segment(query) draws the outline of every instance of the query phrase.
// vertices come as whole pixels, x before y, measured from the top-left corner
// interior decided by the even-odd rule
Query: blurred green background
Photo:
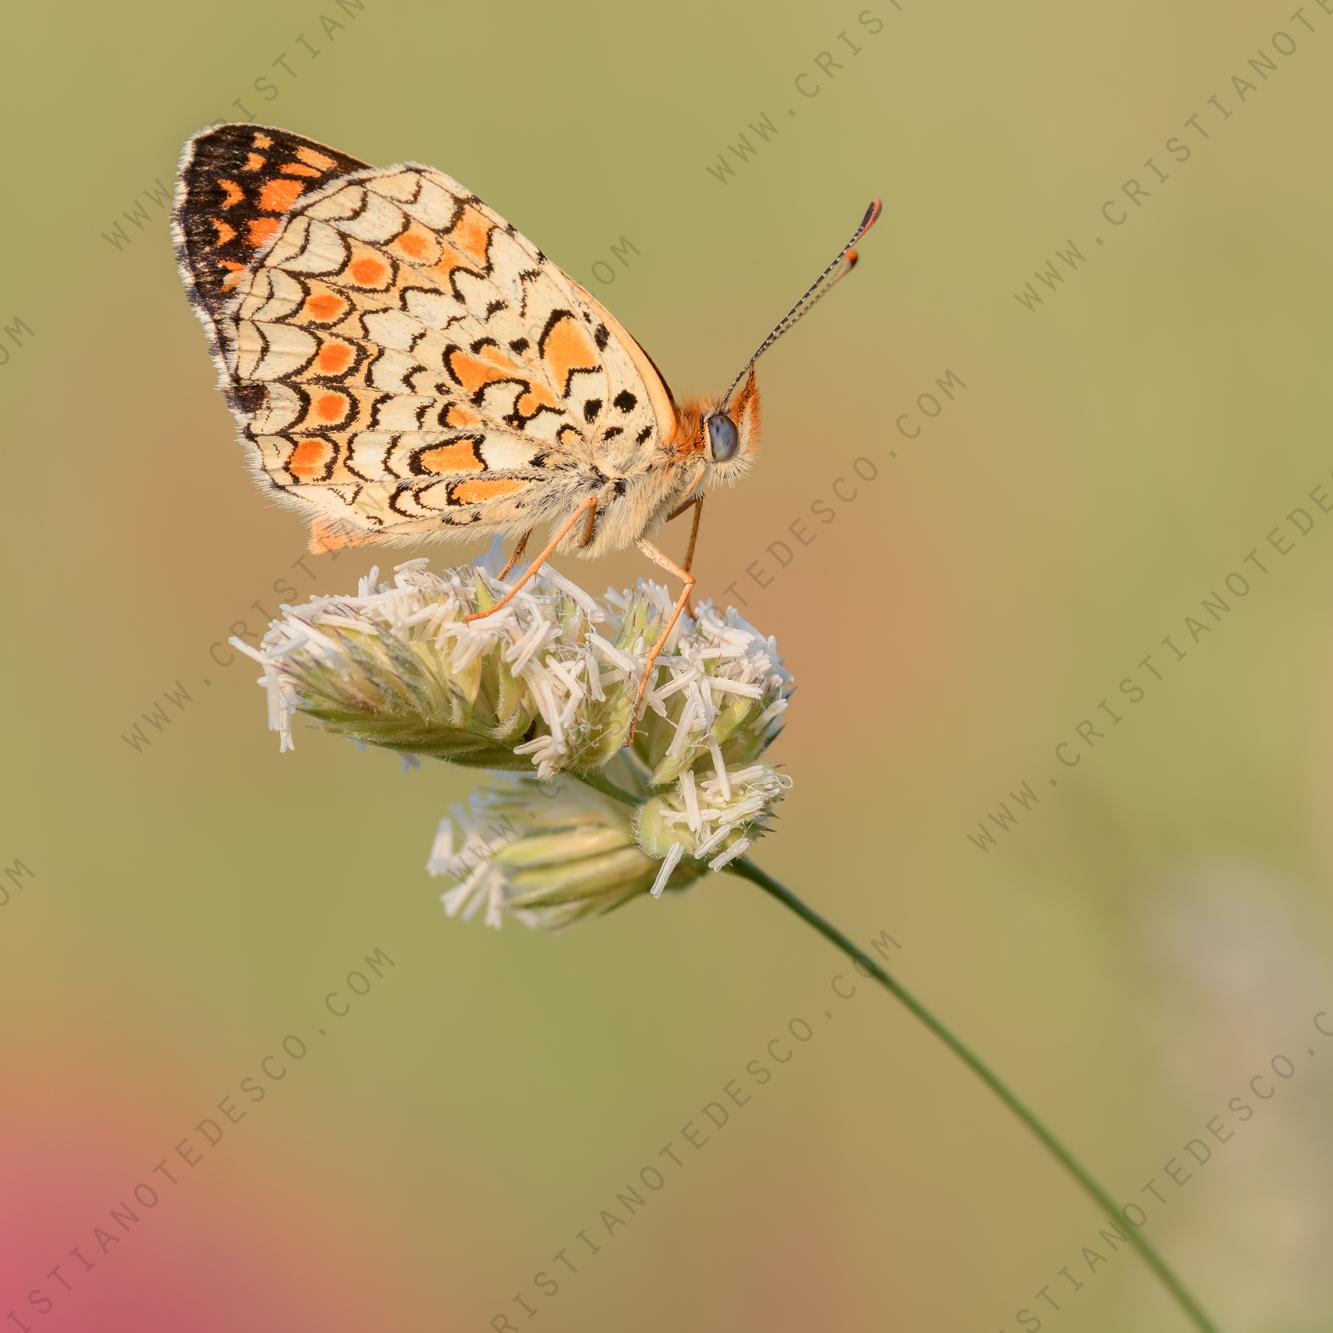
[[[295,753],[280,757],[250,665],[219,644],[259,632],[280,601],[353,588],[373,555],[301,560],[305,532],[254,490],[173,262],[165,209],[181,141],[205,123],[254,115],[379,163],[424,160],[463,180],[601,297],[650,350],[679,393],[717,390],[838,245],[874,193],[887,203],[856,276],[762,363],[767,436],[758,473],[708,508],[697,571],[779,643],[800,688],[776,751],[797,784],[758,858],[864,943],[888,931],[896,969],[1015,1083],[1144,1223],[1228,1333],[1307,1333],[1329,1327],[1333,1069],[1330,908],[1330,515],[1329,349],[1333,18],[1317,4],[1025,4],[550,6],[527,0],[491,9],[385,0],[24,8],[7,16],[5,255],[0,295],[0,392],[7,429],[6,786],[1,840],[0,1321],[39,1330],[505,1329],[1174,1330],[1186,1325],[1135,1258],[1097,1240],[1103,1222],[1023,1131],[945,1051],[869,985],[832,1007],[836,955],[751,888],[728,877],[551,938],[446,921],[424,864],[437,820],[475,778],[437,765],[414,771],[299,727]],[[595,591],[642,572],[629,557],[571,570]],[[666,1181],[633,1216],[614,1201],[648,1165]],[[704,1109],[733,1079],[752,1099],[715,1130]]]

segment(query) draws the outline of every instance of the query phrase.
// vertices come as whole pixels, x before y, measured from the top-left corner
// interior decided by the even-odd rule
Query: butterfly
[[[311,519],[311,550],[442,537],[511,536],[518,542],[500,577],[505,581],[537,528],[551,528],[548,543],[484,617],[505,607],[557,549],[593,556],[632,545],[682,583],[682,590],[649,652],[632,714],[637,719],[655,664],[696,585],[691,569],[706,488],[738,479],[752,462],[761,429],[755,362],[856,264],[855,246],[881,212],[873,200],[851,238],[752,355],[723,394],[678,402],[652,359],[603,305],[481,200],[442,172],[413,163],[379,169],[291,132],[246,123],[217,125],[190,138],[182,155],[173,210],[173,236],[185,289],[208,335],[220,381],[259,480]],[[693,510],[686,559],[679,565],[647,539],[648,531]]]

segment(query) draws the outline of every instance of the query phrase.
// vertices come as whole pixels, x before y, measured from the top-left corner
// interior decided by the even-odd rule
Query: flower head
[[[354,596],[324,596],[281,611],[256,650],[232,640],[264,666],[272,728],[280,733],[282,749],[292,748],[291,715],[301,711],[327,728],[369,744],[485,768],[535,770],[539,777],[600,769],[620,752],[645,654],[672,605],[665,588],[648,581],[597,601],[547,565],[501,612],[471,623],[465,617],[492,605],[504,587],[479,564],[431,573],[421,558],[397,566],[391,581],[380,583],[373,569]],[[719,768],[751,763],[777,735],[791,686],[771,640],[765,640],[732,609],[722,614],[705,603],[695,621],[683,615],[665,649],[633,750],[659,786],[706,759]]]
[[[427,756],[527,776],[501,777],[444,821],[428,868],[456,881],[443,897],[450,914],[470,918],[482,910],[491,925],[511,914],[531,925],[556,926],[617,906],[637,894],[680,887],[741,855],[763,830],[790,781],[760,760],[780,729],[792,687],[774,647],[733,609],[721,612],[705,602],[695,617],[682,616],[659,658],[632,747],[623,748],[645,655],[673,607],[666,589],[647,581],[596,600],[547,565],[497,613],[470,622],[509,589],[493,574],[495,554],[486,561],[431,573],[424,558],[400,564],[385,583],[373,569],[353,596],[324,596],[281,611],[256,650],[232,640],[263,665],[270,720],[284,750],[292,747],[291,717],[303,712],[326,729],[410,756]]]

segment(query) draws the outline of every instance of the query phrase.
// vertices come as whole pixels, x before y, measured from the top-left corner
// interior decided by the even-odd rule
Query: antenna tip
[[[877,197],[872,199],[867,209],[861,228],[862,233],[869,229],[879,217],[882,211],[882,200]]]

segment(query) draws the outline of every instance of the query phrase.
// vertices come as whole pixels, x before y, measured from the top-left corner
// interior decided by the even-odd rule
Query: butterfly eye
[[[712,461],[717,462],[724,462],[732,458],[738,449],[739,441],[737,427],[728,415],[719,413],[708,417],[707,423]]]

